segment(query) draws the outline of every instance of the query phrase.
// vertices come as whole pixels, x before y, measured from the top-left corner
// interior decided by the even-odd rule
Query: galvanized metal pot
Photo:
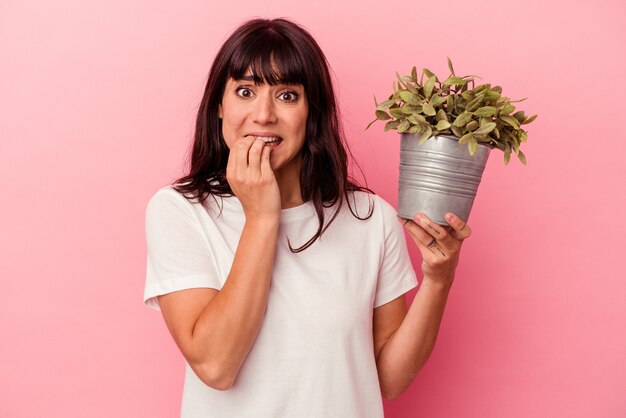
[[[433,137],[418,145],[420,137],[408,134],[402,134],[400,155],[398,215],[403,218],[411,219],[420,211],[424,212],[429,218],[442,225],[448,225],[444,217],[446,213],[452,212],[467,222],[478,187],[492,146],[479,143],[477,152],[471,157],[466,144],[459,144],[457,137],[442,135]]]

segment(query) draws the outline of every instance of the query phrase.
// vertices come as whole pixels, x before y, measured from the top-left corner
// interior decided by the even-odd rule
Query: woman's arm
[[[192,369],[204,383],[216,389],[223,390],[230,388],[259,331],[266,307],[275,254],[278,226],[278,221],[253,222],[245,224],[228,278],[220,292],[213,289],[192,289],[171,293],[158,297],[164,319],[176,343]]]
[[[434,346],[440,326],[450,287],[446,287],[425,278],[422,283],[406,315],[399,326],[384,343],[377,354],[377,364],[378,374],[382,395],[389,400],[396,398],[410,385],[419,371],[427,360]],[[375,311],[375,322],[383,322],[384,309],[394,309],[390,306],[384,305]],[[399,303],[405,304],[404,298],[400,298]]]
[[[226,177],[232,189],[241,202],[246,216],[246,220],[227,280],[219,292],[213,289],[191,289],[171,293],[158,297],[165,321],[178,347],[198,377],[209,386],[221,390],[230,388],[258,334],[265,312],[275,257],[281,207],[280,192],[269,161],[271,149],[261,141],[248,136],[234,144],[230,151]]]
[[[421,285],[406,315],[399,326],[384,343],[376,354],[379,379],[383,395],[388,399],[393,399],[400,395],[411,383],[428,358],[435,344],[449,293],[452,285],[462,243],[471,233],[469,226],[456,216],[446,217],[452,228],[448,230],[437,224],[421,213],[412,221],[402,221],[411,234],[422,254],[423,261],[422,268],[424,275]],[[398,312],[401,310],[384,306],[375,311],[374,323],[383,324],[399,320],[392,317],[394,311]],[[399,303],[405,303],[402,297]]]

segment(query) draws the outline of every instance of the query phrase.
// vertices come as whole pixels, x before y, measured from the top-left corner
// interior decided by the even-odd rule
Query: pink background
[[[363,133],[373,114],[373,93],[380,99],[389,94],[395,71],[408,72],[414,64],[447,77],[446,56],[451,57],[459,74],[479,74],[485,81],[503,86],[505,95],[514,99],[529,98],[518,107],[540,117],[528,127],[529,141],[521,147],[529,159],[526,168],[515,158],[505,168],[501,153],[492,153],[469,222],[475,233],[465,244],[437,344],[431,358],[407,392],[385,405],[386,417],[626,417],[626,314],[624,274],[626,241],[625,150],[623,132],[626,65],[624,50],[626,6],[618,0],[599,0],[575,6],[569,1],[507,3],[489,0],[406,3],[320,1],[295,5],[293,1],[231,2],[216,6],[207,1],[35,1],[4,0],[0,8],[0,175],[3,196],[0,223],[0,417],[169,417],[178,416],[184,364],[159,314],[141,305],[145,273],[144,209],[153,192],[182,174],[197,107],[212,58],[230,32],[246,18],[287,16],[307,27],[317,39],[333,67],[347,135],[371,187],[395,206],[399,137],[377,125]],[[411,252],[419,273],[419,252],[412,246]]]

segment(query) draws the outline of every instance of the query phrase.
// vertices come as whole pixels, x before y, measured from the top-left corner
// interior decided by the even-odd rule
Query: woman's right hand
[[[280,191],[273,171],[270,164],[271,147],[261,140],[250,136],[236,141],[230,149],[226,172],[226,178],[232,190],[242,204],[247,221],[253,219],[276,219],[280,218],[281,202]]]

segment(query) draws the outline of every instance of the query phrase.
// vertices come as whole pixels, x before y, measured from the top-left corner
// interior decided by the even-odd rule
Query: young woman
[[[406,389],[428,357],[435,342],[463,240],[470,235],[470,227],[451,213],[446,229],[420,214],[413,220],[397,219],[395,210],[384,200],[348,177],[347,153],[326,58],[307,30],[285,19],[254,19],[243,24],[227,39],[214,60],[198,114],[189,175],[157,191],[146,208],[148,259],[144,303],[161,311],[168,328],[187,363],[181,412],[183,417],[383,417],[382,397],[394,399]],[[401,222],[408,230],[423,256],[421,286],[407,313],[404,294],[418,284],[409,257]]]

